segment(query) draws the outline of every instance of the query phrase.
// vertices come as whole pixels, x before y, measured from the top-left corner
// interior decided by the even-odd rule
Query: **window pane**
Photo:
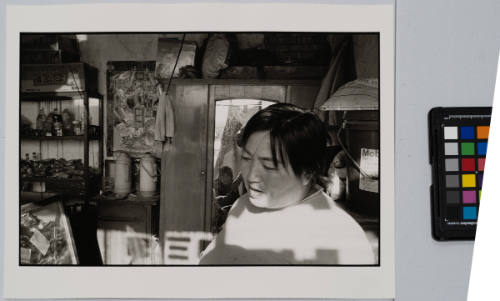
[[[249,119],[258,111],[274,103],[275,102],[251,99],[232,99],[230,100],[222,100],[216,102],[215,115],[214,152],[213,190],[214,200],[214,205],[217,210],[214,220],[214,226],[217,230],[224,223],[227,211],[230,207],[243,191],[243,186],[240,174],[240,165],[241,149],[237,144],[238,136]]]

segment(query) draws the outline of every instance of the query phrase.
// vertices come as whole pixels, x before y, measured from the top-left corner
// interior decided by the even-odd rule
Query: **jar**
[[[58,121],[57,121],[55,122],[54,122],[53,126],[55,135],[58,136],[63,136],[62,125],[62,123]]]
[[[75,135],[82,135],[81,122],[81,121],[76,120],[72,122],[73,128],[73,132],[74,130]]]

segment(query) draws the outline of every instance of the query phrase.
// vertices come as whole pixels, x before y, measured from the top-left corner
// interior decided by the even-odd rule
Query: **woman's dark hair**
[[[272,157],[275,168],[278,164],[278,159],[282,162],[285,167],[290,163],[293,171],[298,176],[306,174],[312,176],[313,181],[317,182],[318,176],[322,175],[324,168],[327,146],[329,140],[329,136],[326,128],[323,122],[314,113],[308,112],[294,105],[281,103],[270,106],[258,112],[252,116],[244,128],[241,140],[241,145],[244,146],[252,134],[259,131],[269,131]]]
[[[231,176],[229,177],[233,178],[233,172],[231,168],[227,166],[224,166],[219,169],[219,174],[220,176],[224,175]]]

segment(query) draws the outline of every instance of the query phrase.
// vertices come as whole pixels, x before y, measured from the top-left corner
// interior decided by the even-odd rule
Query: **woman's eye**
[[[278,169],[273,166],[269,166],[263,165],[263,168],[266,170],[276,170]]]
[[[249,157],[242,156],[241,159],[245,161],[248,161],[252,159]]]

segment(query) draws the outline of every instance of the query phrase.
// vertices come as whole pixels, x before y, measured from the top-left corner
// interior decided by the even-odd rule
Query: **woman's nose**
[[[249,162],[247,174],[247,180],[250,182],[255,182],[259,180],[260,176],[260,170],[258,162],[258,160],[254,158]]]

